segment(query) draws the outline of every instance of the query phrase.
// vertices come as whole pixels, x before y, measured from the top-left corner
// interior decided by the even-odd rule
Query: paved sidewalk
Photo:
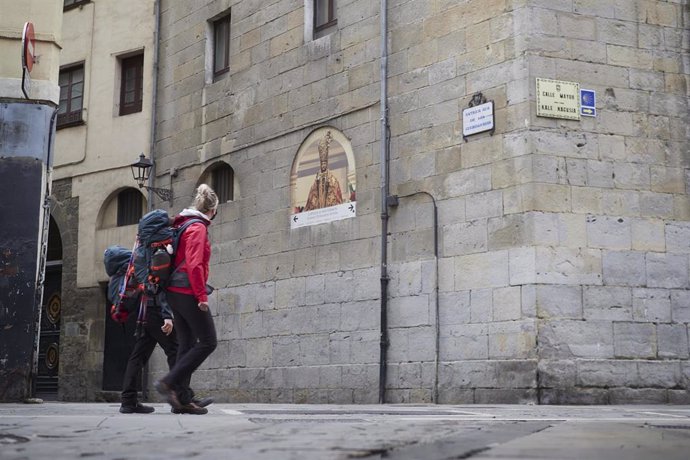
[[[216,459],[419,459],[423,460],[468,458],[475,459],[680,459],[690,459],[690,406],[612,406],[444,405],[305,405],[213,404],[207,416],[173,415],[166,404],[153,404],[157,412],[147,415],[125,415],[118,412],[119,405],[108,403],[45,403],[41,404],[0,404],[0,459],[160,459],[183,458]]]

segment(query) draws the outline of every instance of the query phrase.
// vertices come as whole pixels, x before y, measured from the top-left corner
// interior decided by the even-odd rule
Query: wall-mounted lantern
[[[173,193],[171,189],[158,188],[145,185],[148,181],[153,164],[151,160],[146,158],[143,153],[139,155],[139,160],[131,165],[132,174],[139,187],[156,193],[162,200],[167,201],[172,205],[173,199]]]

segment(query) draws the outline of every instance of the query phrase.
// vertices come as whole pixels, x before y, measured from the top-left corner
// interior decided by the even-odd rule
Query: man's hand
[[[202,311],[208,311],[209,307],[209,306],[208,302],[199,302],[198,304],[198,308]]]
[[[161,328],[162,331],[167,335],[169,335],[173,330],[173,321],[170,319],[164,319],[164,324]]]

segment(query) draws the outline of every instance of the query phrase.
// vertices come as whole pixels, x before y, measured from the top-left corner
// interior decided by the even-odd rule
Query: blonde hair
[[[193,202],[191,206],[200,212],[205,214],[212,210],[216,209],[218,205],[219,201],[217,195],[211,187],[206,184],[200,184],[196,190],[196,194]]]

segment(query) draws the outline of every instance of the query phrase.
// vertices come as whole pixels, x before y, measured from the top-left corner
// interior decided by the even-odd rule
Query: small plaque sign
[[[596,117],[596,93],[594,90],[582,89],[580,90],[581,108],[580,112],[582,116]]]
[[[292,215],[290,221],[291,229],[335,221],[353,217],[356,215],[356,202],[350,202],[338,205],[307,211]]]
[[[490,101],[485,103],[468,108],[463,110],[463,137],[465,137],[482,132],[494,130],[494,101]]]
[[[556,80],[537,78],[536,82],[537,98],[537,116],[576,120],[580,120],[580,92],[579,83]]]

